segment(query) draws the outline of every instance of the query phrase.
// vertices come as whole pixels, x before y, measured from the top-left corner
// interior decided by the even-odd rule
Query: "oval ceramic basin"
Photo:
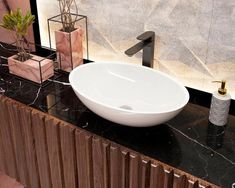
[[[79,66],[72,71],[69,76],[69,80],[72,87],[79,99],[92,111],[98,115],[106,119],[116,123],[129,126],[142,127],[152,126],[166,122],[178,114],[187,103],[189,99],[189,94],[185,87],[167,75],[156,70],[148,68],[143,66],[125,63],[90,63]]]

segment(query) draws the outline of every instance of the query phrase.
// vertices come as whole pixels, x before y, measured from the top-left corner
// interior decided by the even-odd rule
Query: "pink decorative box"
[[[21,77],[32,81],[40,84],[42,83],[49,78],[54,75],[54,69],[53,62],[52,60],[41,57],[40,56],[32,55],[32,58],[27,60],[23,62],[17,60],[17,55],[14,55],[8,58],[8,64],[10,73]]]

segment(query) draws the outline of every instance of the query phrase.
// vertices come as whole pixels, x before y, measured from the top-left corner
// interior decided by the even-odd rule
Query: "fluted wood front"
[[[16,179],[29,188],[196,188],[202,185],[208,188],[216,186],[162,163],[144,156],[129,149],[125,148],[79,128],[17,102],[0,95],[0,171],[4,172],[8,175]]]

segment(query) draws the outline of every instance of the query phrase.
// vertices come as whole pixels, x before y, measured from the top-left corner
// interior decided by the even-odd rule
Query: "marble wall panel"
[[[141,63],[141,52],[130,58],[125,56],[124,51],[137,42],[135,37],[147,30],[153,30],[156,34],[155,68],[174,76],[187,86],[210,92],[215,90],[218,86],[211,83],[212,80],[224,79],[228,80],[228,88],[235,99],[235,0],[171,0],[167,1],[163,0],[128,0],[124,1],[110,0],[77,0],[80,14],[88,15],[89,49],[90,59],[101,61],[124,61],[137,63]],[[37,0],[42,41],[43,45],[48,46],[49,41],[47,37],[47,18],[54,15],[59,14],[59,9],[56,1]]]

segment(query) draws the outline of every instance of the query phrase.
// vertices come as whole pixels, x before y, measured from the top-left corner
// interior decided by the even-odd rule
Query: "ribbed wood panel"
[[[62,163],[61,158],[60,140],[59,131],[59,125],[58,127],[59,122],[51,118],[46,118],[45,124],[46,132],[46,136],[48,151],[49,160],[50,168],[51,180],[52,184],[52,188],[62,188],[64,183],[63,180],[63,171],[61,163]]]
[[[77,188],[78,184],[77,174],[75,150],[75,133],[74,135],[75,129],[68,126],[64,123],[60,123],[60,135],[61,151],[63,168],[64,180],[64,187],[67,188]]]
[[[22,132],[22,134],[24,145],[25,161],[27,168],[28,182],[29,182],[28,186],[32,188],[38,188],[40,187],[38,171],[37,166],[36,154],[35,152],[34,139],[31,125],[32,125],[31,115],[31,111],[29,108],[21,107],[20,106],[19,111],[21,126],[20,128]]]
[[[115,146],[111,146],[110,149],[110,187],[113,188],[119,188],[121,187],[121,183],[126,180],[123,180],[123,175],[122,177],[121,172],[123,172],[121,168],[125,168],[124,164],[122,164],[120,159],[121,157],[120,148],[119,148]]]
[[[0,157],[0,170],[10,176],[19,180],[29,188],[197,188],[201,185],[207,188],[218,188],[218,187],[181,171],[132,151],[128,149],[97,136],[82,129],[69,124],[43,113],[2,96],[0,96]]]
[[[164,183],[164,188],[172,188],[173,187],[174,177],[174,172],[172,169],[170,172],[166,172],[165,170]]]
[[[175,185],[177,185],[176,188],[188,188],[188,183],[189,185],[188,180],[188,178],[184,175],[180,176],[178,179],[178,183],[176,180],[177,184]]]
[[[6,171],[6,167],[5,166],[6,162],[4,156],[3,144],[1,132],[0,130],[0,171],[5,172]]]
[[[25,160],[26,160],[25,154],[26,153],[21,151],[25,151],[24,142],[24,138],[23,138],[21,129],[22,125],[21,118],[20,120],[19,108],[16,104],[12,104],[7,106],[9,113],[9,121],[11,136],[13,144],[14,154],[18,157],[14,158],[16,159],[16,165],[19,179],[18,179],[22,184],[27,185],[29,184],[28,179],[28,175],[27,173]],[[18,125],[16,126],[15,127],[15,122],[18,122]]]
[[[2,122],[0,124],[0,171],[5,172],[7,171],[6,166],[6,161],[4,153],[5,154],[4,142],[3,137],[1,132],[2,128],[3,125],[4,127],[3,121],[4,123],[5,119],[2,119]],[[2,100],[0,95],[0,109],[3,109],[3,98]],[[0,110],[0,118],[4,116],[4,115],[3,112],[4,114],[3,110]],[[5,125],[6,127],[6,122]]]
[[[139,160],[140,162],[139,156],[134,154],[130,154],[130,165],[129,169],[130,167],[129,182],[129,187],[134,188],[138,188],[141,184],[140,179],[141,181],[140,174],[140,167]]]
[[[125,188],[129,186],[129,152],[127,151],[121,151],[121,188]]]
[[[103,160],[104,156],[102,144],[100,139],[98,138],[93,138],[92,141],[92,158],[93,170],[93,174],[94,188],[104,188],[104,163],[106,163],[107,162]]]
[[[50,172],[49,160],[48,155],[48,149],[46,140],[45,127],[44,122],[45,116],[44,116],[40,113],[36,111],[33,111],[32,113],[33,131],[33,135],[35,140],[35,144],[37,163],[39,176],[41,188],[51,188],[52,186]]]
[[[158,165],[153,164],[151,165],[150,176],[150,188],[160,188],[164,187],[164,178],[165,174],[164,170],[162,166],[157,164]]]
[[[199,182],[197,181],[193,183],[190,183],[189,188],[199,188]]]
[[[18,180],[19,178],[17,173],[16,160],[15,154],[14,151],[14,147],[10,130],[10,125],[9,121],[10,117],[9,118],[10,113],[8,110],[7,106],[12,106],[12,102],[11,104],[6,98],[2,98],[0,104],[0,116],[1,121],[0,126],[1,139],[3,148],[3,153],[5,160],[6,169],[6,173],[10,176],[15,178]],[[15,122],[15,126],[18,126],[18,122],[16,120]]]
[[[147,159],[142,159],[141,162],[141,181],[140,188],[149,188],[150,186],[150,161]]]
[[[105,142],[102,142],[103,154],[103,163],[104,165],[103,170],[104,186],[103,188],[110,188],[110,169],[109,171],[110,163],[110,144]]]
[[[92,188],[93,186],[93,182],[92,163],[92,136],[83,131],[77,130],[76,130],[75,134],[76,142],[76,146],[77,162],[78,176],[79,182],[78,180],[79,186],[79,188]]]

